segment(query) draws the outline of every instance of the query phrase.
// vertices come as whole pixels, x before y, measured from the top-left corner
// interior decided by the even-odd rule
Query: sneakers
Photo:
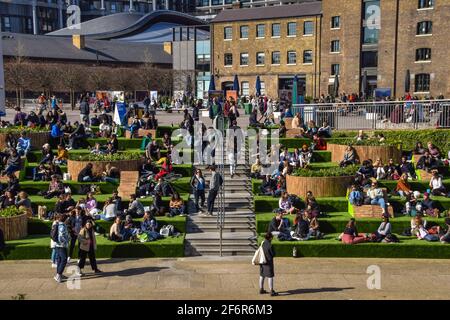
[[[57,274],[54,276],[54,279],[57,283],[61,283],[62,282],[62,278],[61,275]]]
[[[67,263],[70,263],[71,259],[69,256],[67,259]]]
[[[94,270],[94,272],[95,274],[102,273],[102,271],[98,269]]]
[[[53,268],[57,268],[57,264],[56,263],[52,263],[51,267]]]
[[[267,291],[263,289],[260,289],[259,293],[262,294],[267,294]]]
[[[273,297],[280,295],[279,294],[273,290],[272,290],[270,295]]]

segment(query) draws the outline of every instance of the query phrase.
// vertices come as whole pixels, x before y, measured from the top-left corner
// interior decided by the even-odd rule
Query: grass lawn
[[[185,234],[182,234],[178,237],[172,237],[151,242],[145,243],[135,243],[128,241],[119,243],[110,241],[102,236],[97,236],[97,249],[96,254],[97,258],[141,258],[164,257],[184,257],[184,242]],[[5,250],[0,255],[0,260],[17,260],[40,259],[46,259],[50,260],[51,251],[50,246],[50,239],[48,235],[33,235],[21,240],[7,242]]]
[[[364,243],[353,245],[347,245],[335,239],[339,234],[328,234],[324,239],[320,240],[298,241],[280,241],[276,239],[273,240],[274,251],[277,257],[292,257],[293,248],[297,247],[297,257],[336,257],[369,258],[407,258],[430,259],[450,259],[450,246],[439,242],[429,242],[408,237],[399,237],[401,243]],[[264,239],[261,234],[257,240],[260,242]]]

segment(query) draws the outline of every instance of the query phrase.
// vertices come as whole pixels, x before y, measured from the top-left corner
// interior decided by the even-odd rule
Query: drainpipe
[[[397,96],[397,74],[398,54],[398,37],[399,17],[399,8],[400,0],[396,0],[396,12],[395,33],[395,38],[394,59],[394,69],[393,90],[393,97],[396,98]]]

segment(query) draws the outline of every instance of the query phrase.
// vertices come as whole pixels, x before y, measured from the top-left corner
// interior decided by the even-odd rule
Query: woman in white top
[[[432,173],[432,177],[429,185],[432,191],[431,190],[432,195],[437,196],[447,196],[445,187],[444,186],[442,181],[442,177],[440,176],[436,170],[435,169]]]

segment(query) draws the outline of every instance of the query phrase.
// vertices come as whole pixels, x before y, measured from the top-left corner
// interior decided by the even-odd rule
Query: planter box
[[[402,154],[402,150],[394,146],[358,146],[354,145],[353,148],[355,149],[357,157],[361,162],[368,159],[372,159],[374,162],[378,157],[386,164],[391,157],[395,163],[399,163],[401,159]],[[343,160],[345,152],[347,145],[327,144],[327,150],[332,152],[332,162],[338,163]]]
[[[287,176],[286,182],[287,184],[287,192],[290,194],[294,194],[300,197],[305,197],[308,191],[312,191],[316,198],[323,197],[345,197],[347,193],[347,189],[349,185],[353,182],[354,176],[326,177],[307,177]]]
[[[120,171],[139,171],[140,167],[143,163],[142,158],[137,160],[131,160],[109,161],[80,161],[68,160],[68,171],[71,176],[72,180],[76,181],[81,170],[82,170],[86,167],[88,163],[92,163],[93,167],[92,172],[93,170],[94,175],[101,175],[105,170],[107,163],[114,167],[115,167]]]
[[[32,149],[41,149],[44,144],[49,143],[49,132],[27,132],[27,138],[28,136],[31,140],[31,145]],[[4,133],[0,133],[0,149],[2,149],[6,148],[6,140],[7,134],[6,132]],[[13,133],[12,135],[17,139],[20,137],[20,133]]]
[[[24,238],[28,236],[28,219],[27,214],[22,214],[22,215],[10,217],[0,217],[0,229],[2,229],[5,237],[5,241],[17,240]]]

